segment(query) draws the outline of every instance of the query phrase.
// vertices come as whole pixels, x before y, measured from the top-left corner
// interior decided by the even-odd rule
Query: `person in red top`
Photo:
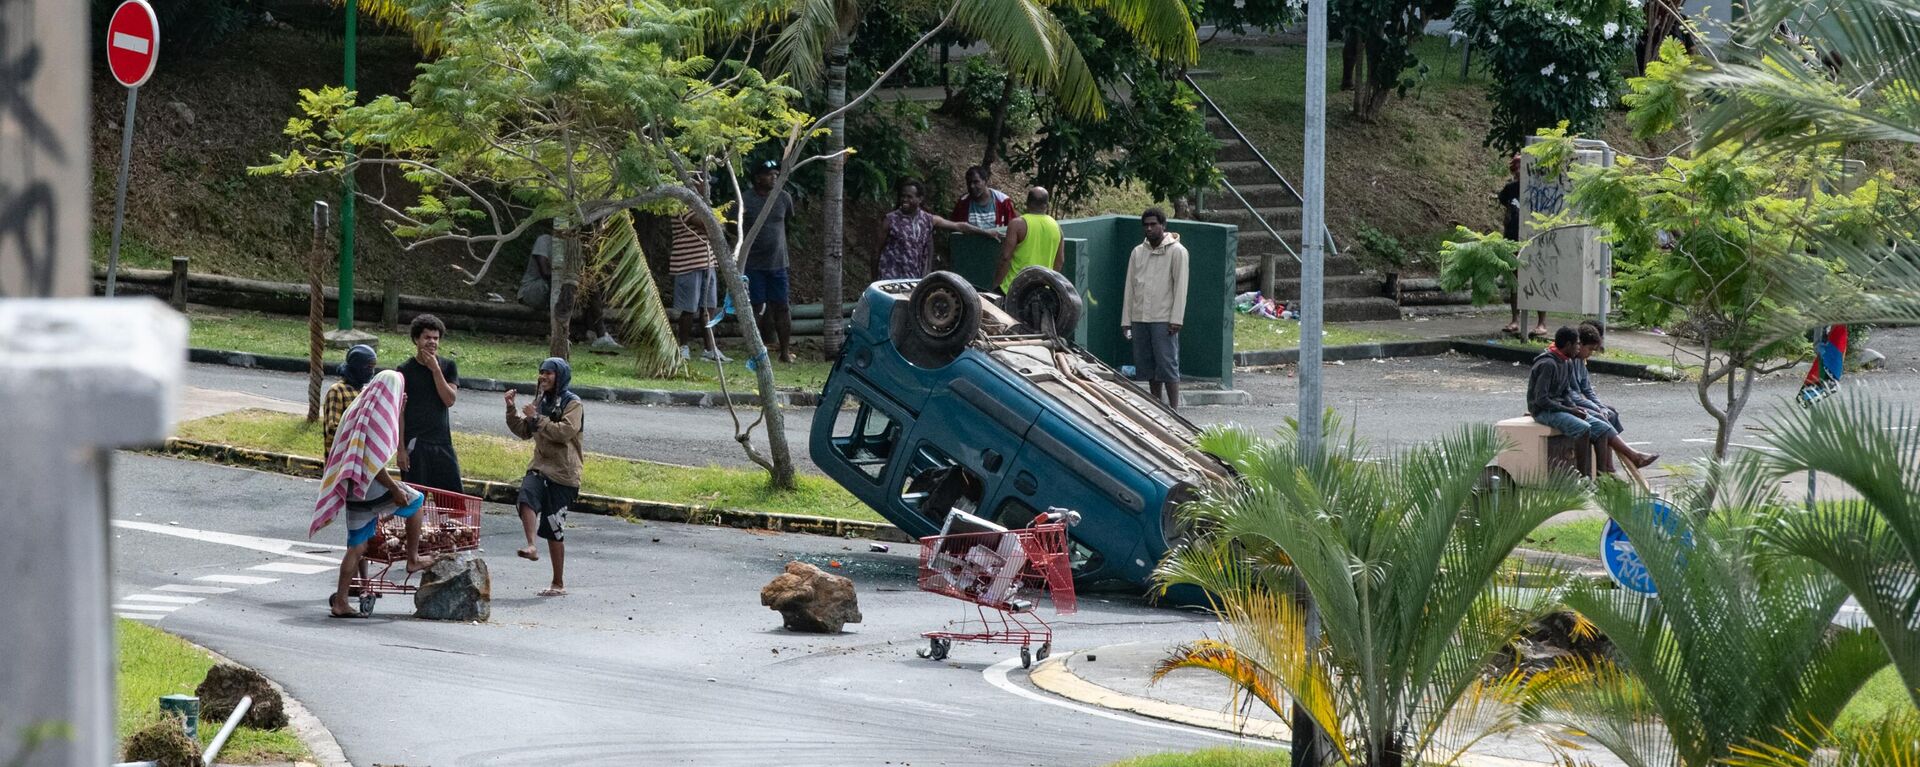
[[[948,220],[967,223],[982,229],[991,229],[1005,226],[1018,216],[1009,196],[989,186],[989,171],[981,166],[972,166],[965,173],[968,195],[958,200]]]

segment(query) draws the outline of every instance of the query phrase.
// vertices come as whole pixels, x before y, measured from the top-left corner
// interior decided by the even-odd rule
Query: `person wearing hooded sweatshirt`
[[[1150,382],[1151,392],[1156,399],[1163,395],[1171,408],[1179,408],[1179,333],[1183,325],[1188,283],[1188,251],[1179,243],[1179,234],[1166,232],[1166,216],[1162,209],[1155,207],[1145,211],[1141,217],[1145,240],[1134,248],[1130,256],[1124,286],[1122,325],[1123,335],[1132,342],[1134,364],[1140,377]]]
[[[323,435],[323,455],[330,452],[339,424],[344,413],[360,392],[373,378],[377,361],[375,348],[365,345],[354,345],[347,353],[345,362],[342,368],[342,379],[329,388],[323,400],[322,413]]]
[[[555,357],[546,359],[540,367],[535,401],[516,411],[516,392],[510,389],[505,395],[507,428],[518,438],[534,440],[533,456],[518,493],[517,506],[528,545],[516,552],[521,557],[536,562],[540,557],[534,542],[535,534],[548,541],[553,575],[550,587],[538,593],[542,596],[561,596],[566,594],[563,572],[565,519],[567,509],[578,494],[582,482],[584,411],[580,398],[570,390],[571,369],[565,360]]]
[[[1573,374],[1573,358],[1578,352],[1579,341],[1577,332],[1573,327],[1563,326],[1555,333],[1554,344],[1535,358],[1530,369],[1526,396],[1528,412],[1536,422],[1554,428],[1565,436],[1584,440],[1591,445],[1595,456],[1594,468],[1597,472],[1611,474],[1617,469],[1609,442],[1618,435],[1613,426],[1597,414],[1584,409],[1576,399]]]

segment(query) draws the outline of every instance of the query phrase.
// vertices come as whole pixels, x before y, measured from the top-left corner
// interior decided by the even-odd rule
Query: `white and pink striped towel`
[[[309,530],[310,538],[343,511],[349,498],[364,497],[364,491],[392,459],[397,449],[404,385],[402,376],[396,371],[389,370],[378,373],[353,401],[342,416],[332,447],[326,459],[321,488]]]

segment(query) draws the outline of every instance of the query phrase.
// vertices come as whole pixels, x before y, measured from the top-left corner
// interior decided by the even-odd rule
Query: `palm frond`
[[[1782,477],[1812,470],[1833,476],[1858,493],[1861,498],[1781,510],[1764,530],[1765,537],[1780,548],[1819,563],[1846,584],[1872,622],[1916,703],[1920,703],[1920,610],[1920,486],[1920,421],[1912,410],[1884,403],[1857,392],[1848,392],[1809,408],[1784,408],[1769,423],[1769,441],[1779,449],[1765,458],[1770,468]]]
[[[606,218],[594,242],[593,262],[606,278],[607,309],[618,316],[624,341],[635,353],[640,375],[648,377],[672,375],[679,371],[681,364],[671,324],[634,229],[630,212],[623,210]]]
[[[1197,36],[1186,3],[1179,0],[1055,0],[1060,4],[1100,11],[1116,22],[1139,43],[1149,56],[1171,64],[1180,65],[1190,64],[1197,60]]]
[[[824,59],[828,51],[845,33],[840,20],[848,6],[857,6],[852,0],[800,0],[794,3],[791,19],[779,33],[768,53],[768,62],[773,70],[790,74],[794,84],[804,86],[819,82],[824,68]]]
[[[410,10],[413,3],[406,0],[355,0],[357,11],[382,25],[406,32],[413,37],[416,45],[425,53],[431,55],[439,53],[439,40],[442,28],[440,23],[422,20]],[[346,0],[334,0],[334,5],[343,6]]]
[[[1105,108],[1098,85],[1080,52],[1058,20],[1046,7],[1035,0],[956,0],[954,27],[976,37],[991,47],[1007,71],[1022,82],[1051,91],[1063,109],[1074,116],[1103,117]]]

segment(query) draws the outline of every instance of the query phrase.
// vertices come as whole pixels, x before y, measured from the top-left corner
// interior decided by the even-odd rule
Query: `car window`
[[[870,479],[877,482],[884,474],[900,432],[900,425],[883,411],[873,406],[857,394],[849,393],[846,401],[852,407],[842,407],[837,413],[832,434],[832,447],[834,452]]]
[[[972,513],[977,511],[984,487],[978,476],[930,443],[921,442],[913,452],[911,462],[904,477],[901,491],[903,503],[936,522],[944,519],[949,511],[958,510]]]

